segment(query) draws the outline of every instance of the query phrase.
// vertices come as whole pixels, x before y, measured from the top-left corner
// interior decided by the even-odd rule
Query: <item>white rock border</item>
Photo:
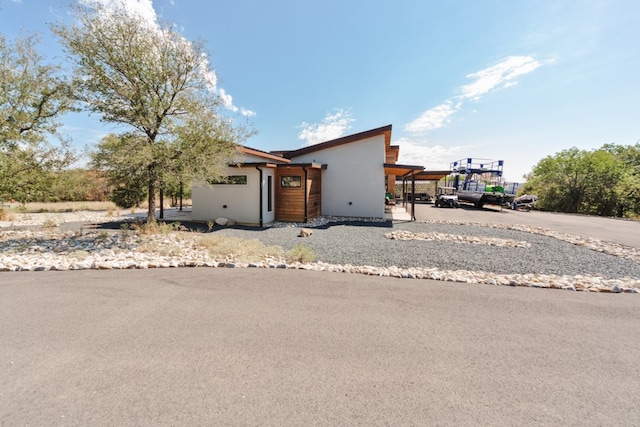
[[[408,241],[412,240],[433,241],[451,241],[457,243],[471,244],[492,246],[501,247],[526,248],[532,247],[530,243],[525,241],[518,241],[511,239],[492,238],[466,235],[459,235],[431,232],[427,232],[415,233],[404,230],[398,230],[384,234],[386,238],[393,240]]]
[[[521,231],[550,237],[595,251],[619,257],[638,263],[640,263],[640,249],[598,239],[563,233],[540,227],[536,227],[521,225],[486,223],[426,220],[428,221],[417,221],[417,223],[424,223],[471,226],[476,226],[503,229]]]
[[[398,278],[425,279],[465,283],[561,289],[593,292],[640,293],[640,279],[629,278],[611,279],[587,276],[568,276],[533,274],[498,274],[480,271],[452,270],[440,270],[436,268],[408,268],[341,265],[318,262],[306,264],[294,263],[288,264],[282,259],[268,259],[255,263],[237,262],[232,255],[222,259],[213,259],[205,248],[198,246],[196,239],[199,235],[192,233],[176,232],[165,235],[154,235],[140,236],[132,232],[111,233],[92,231],[80,236],[76,233],[63,233],[52,230],[0,230],[0,271],[39,271],[101,269],[131,269],[197,267],[226,268],[273,268],[324,271]],[[623,258],[635,262],[640,262],[640,253],[638,249],[590,238],[561,233],[542,228],[517,225],[471,223],[447,221],[419,221],[423,223],[447,224],[498,228],[515,230],[552,237],[596,251]],[[154,247],[153,251],[144,252],[150,245]]]

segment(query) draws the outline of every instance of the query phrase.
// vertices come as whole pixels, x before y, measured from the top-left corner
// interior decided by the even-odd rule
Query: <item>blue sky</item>
[[[541,158],[571,147],[594,149],[606,143],[633,144],[640,140],[640,3],[635,0],[578,1],[490,0],[483,1],[375,0],[208,0],[140,0],[127,2],[150,19],[173,23],[187,39],[203,38],[210,53],[210,62],[218,76],[218,90],[226,97],[229,113],[249,120],[259,133],[245,143],[260,150],[292,149],[389,124],[393,125],[392,143],[400,145],[400,163],[423,165],[429,169],[448,169],[450,162],[470,157],[505,160],[505,178],[519,182]],[[68,18],[67,1],[0,0],[0,32],[11,40],[23,31],[41,32],[43,50],[54,56],[59,49],[46,24]],[[91,146],[113,129],[100,124],[97,117],[66,116],[65,129],[78,147]]]

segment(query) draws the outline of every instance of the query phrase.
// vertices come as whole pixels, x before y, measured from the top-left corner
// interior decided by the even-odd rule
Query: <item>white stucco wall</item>
[[[377,217],[384,217],[385,176],[384,172],[385,150],[385,135],[379,135],[373,137],[345,144],[300,156],[291,160],[295,163],[316,163],[327,164],[327,169],[322,172],[322,215]]]
[[[216,185],[194,184],[192,191],[192,219],[200,221],[207,221],[222,217],[234,220],[238,223],[256,225],[260,223],[259,205],[260,201],[259,190],[259,172],[254,166],[241,168],[227,168],[227,175],[247,175],[247,185]],[[262,211],[263,225],[267,225],[275,221],[275,172],[273,168],[262,167],[262,196],[263,204]],[[272,210],[268,211],[268,190],[267,186],[268,176],[272,177],[271,195],[272,199]]]
[[[247,185],[232,185],[228,184],[218,185],[194,184],[192,191],[192,219],[200,221],[207,221],[222,217],[228,218],[242,224],[259,224],[259,184],[259,172],[254,167],[236,168],[229,167],[226,175],[247,175]]]

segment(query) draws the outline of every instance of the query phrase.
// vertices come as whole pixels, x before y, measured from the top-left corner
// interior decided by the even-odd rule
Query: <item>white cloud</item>
[[[329,112],[320,123],[312,124],[304,122],[298,127],[302,129],[297,138],[305,141],[304,146],[308,146],[338,138],[344,135],[347,130],[351,128],[350,124],[354,121],[349,110],[341,109],[335,109],[333,114]]]
[[[426,141],[422,141],[403,138],[394,141],[393,143],[400,146],[399,164],[422,165],[428,170],[449,170],[451,161],[459,156],[466,155],[465,153],[469,150],[470,146],[456,146],[446,147],[439,145],[429,146]]]
[[[541,63],[530,56],[511,56],[499,63],[466,76],[467,78],[476,79],[473,83],[468,84],[461,87],[462,98],[468,99],[479,100],[481,96],[496,88],[512,86],[516,84],[515,79],[520,76],[529,74],[542,65]]]
[[[250,110],[244,108],[240,108],[234,105],[232,96],[226,93],[225,89],[219,88],[218,93],[223,104],[226,108],[235,113],[239,112],[243,116],[247,117],[251,117],[256,115],[256,113]]]
[[[460,95],[452,97],[441,104],[426,111],[411,122],[405,125],[405,130],[417,134],[424,134],[432,130],[444,127],[450,123],[453,115],[461,109],[464,100],[479,101],[482,96],[495,89],[511,87],[517,85],[516,78],[532,72],[543,64],[530,56],[510,56],[497,64],[467,75],[468,79],[476,79],[472,83],[459,87]]]
[[[257,114],[253,111],[248,109],[242,108],[240,110],[240,114],[246,117],[252,117],[256,115]]]
[[[128,12],[139,17],[148,24],[150,30],[158,30],[160,26],[158,21],[158,17],[153,6],[152,0],[77,0],[82,4],[92,7],[102,7],[108,13],[124,9]],[[216,72],[211,69],[209,59],[207,55],[203,53],[200,59],[200,68],[202,71],[202,76],[206,82],[207,86],[209,90],[218,94],[225,108],[235,113],[240,112],[243,116],[250,117],[255,115],[255,112],[244,108],[240,108],[234,105],[232,96],[226,93],[226,91],[218,86],[218,80]],[[184,42],[190,45],[189,41],[184,38]],[[172,6],[175,3],[171,2]]]
[[[451,116],[461,108],[461,102],[454,105],[451,100],[448,100],[437,106],[426,111],[413,121],[405,125],[405,130],[416,133],[421,133],[443,127],[451,121]]]
[[[234,112],[238,112],[238,107],[233,106],[232,96],[226,93],[227,92],[223,89],[221,87],[218,91],[219,96],[224,106]]]
[[[115,11],[122,8],[142,18],[150,24],[157,25],[158,22],[156,13],[153,7],[152,0],[80,0],[81,3],[91,6],[102,6],[108,11]]]

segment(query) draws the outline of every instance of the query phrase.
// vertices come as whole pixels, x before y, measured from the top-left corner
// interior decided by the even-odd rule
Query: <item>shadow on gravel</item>
[[[214,232],[225,229],[232,229],[250,231],[261,231],[269,229],[274,227],[255,227],[238,225],[230,226],[221,226],[217,224],[210,228],[206,223],[191,221],[158,220],[166,224],[178,224],[186,229],[185,231],[204,233]],[[317,226],[310,225],[303,228],[318,229],[327,229],[336,226],[393,228],[393,222],[388,220],[383,222],[375,221],[350,221],[349,220],[332,222]],[[99,230],[120,230],[124,227],[128,227],[133,223],[130,221],[111,221],[113,222],[98,223],[94,229]],[[63,227],[70,231],[76,231],[82,229],[83,223],[66,223]],[[296,227],[302,228],[300,225]]]
[[[506,208],[492,205],[488,206],[484,206],[481,208],[476,207],[470,204],[460,203],[460,207],[458,209],[466,211],[477,211],[490,212],[499,213],[503,210],[507,210]],[[437,207],[434,205],[430,208],[437,209],[455,209],[453,208],[441,207]]]

